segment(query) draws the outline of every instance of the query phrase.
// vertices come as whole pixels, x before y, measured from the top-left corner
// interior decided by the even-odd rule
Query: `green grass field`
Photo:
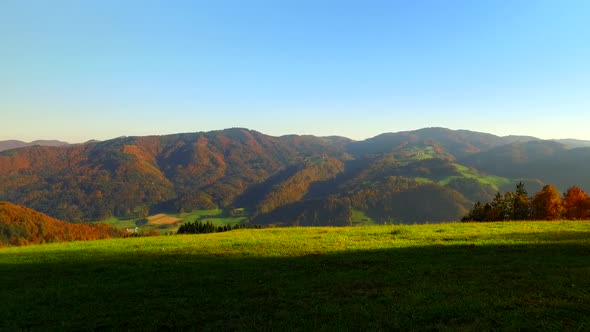
[[[504,185],[509,184],[512,180],[505,178],[496,176],[482,175],[472,170],[465,166],[458,164],[453,164],[461,176],[450,176],[438,182],[438,183],[442,185],[446,185],[454,179],[461,178],[469,178],[474,179],[478,181],[483,184],[491,185],[495,190],[499,190]]]
[[[499,223],[398,226],[370,226],[343,228],[306,228],[244,229],[212,234],[133,238],[6,248],[0,249],[0,294],[3,301],[0,311],[0,330],[70,330],[120,330],[159,331],[163,329],[217,331],[272,331],[310,330],[329,331],[400,330],[590,330],[590,222],[507,222]]]
[[[191,222],[200,221],[204,223],[206,222],[210,222],[217,226],[221,226],[228,225],[232,226],[243,223],[247,220],[247,215],[241,216],[230,216],[228,211],[225,211],[221,209],[214,209],[210,210],[197,210],[186,213],[168,213],[164,215],[168,216],[183,219],[182,221],[174,224],[162,225],[142,224],[140,221],[145,218],[128,219],[113,217],[103,220],[93,222],[96,223],[104,223],[122,229],[133,229],[137,226],[140,231],[146,233],[152,230],[156,230],[162,234],[171,233],[176,233],[180,225],[187,222]]]
[[[241,216],[229,216],[227,211],[220,209],[216,209],[214,210],[198,210],[188,213],[170,214],[173,216],[184,219],[184,222],[192,222],[197,220],[203,222],[210,222],[217,226],[231,225],[231,226],[245,222],[247,219],[247,215]]]
[[[373,225],[377,223],[372,219],[372,218],[368,216],[362,211],[354,209],[352,209],[351,212],[351,221],[353,226],[366,225]]]

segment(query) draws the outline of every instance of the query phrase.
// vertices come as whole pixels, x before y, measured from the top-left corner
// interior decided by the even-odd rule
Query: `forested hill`
[[[253,222],[264,223],[311,225],[349,225],[359,218],[379,222],[402,222],[447,221],[460,219],[476,200],[490,200],[496,191],[511,190],[518,181],[523,181],[534,192],[546,183],[552,183],[562,190],[573,184],[586,188],[590,186],[589,176],[582,169],[590,160],[590,153],[585,149],[570,149],[562,144],[529,137],[514,136],[502,137],[463,130],[457,131],[441,128],[429,128],[408,132],[385,134],[360,142],[341,137],[288,136],[276,137],[245,129],[234,128],[225,130],[160,136],[124,137],[106,141],[59,147],[35,146],[0,152],[0,199],[27,206],[63,220],[100,220],[111,216],[142,217],[155,212],[172,212],[219,208],[228,209],[245,208]],[[556,176],[557,171],[568,176]]]
[[[46,215],[33,210],[6,202],[0,202],[0,246],[7,245],[21,245],[34,244],[80,240],[91,240],[122,236],[122,232],[107,225],[72,224],[52,218]]]

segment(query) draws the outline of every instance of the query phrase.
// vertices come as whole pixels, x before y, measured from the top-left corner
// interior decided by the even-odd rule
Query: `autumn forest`
[[[470,219],[495,220],[533,218],[543,219],[580,216],[569,207],[572,199],[564,198],[565,203],[548,215],[538,206],[541,198],[536,196],[529,201],[522,192],[511,192],[519,182],[530,191],[551,196],[549,184],[556,186],[551,190],[565,191],[573,185],[590,189],[590,179],[584,167],[590,162],[590,149],[581,142],[546,141],[526,136],[499,136],[462,130],[457,131],[441,128],[427,128],[414,131],[383,134],[364,141],[355,141],[341,137],[287,136],[273,137],[251,130],[234,128],[226,130],[161,136],[124,137],[106,141],[64,146],[36,146],[0,151],[0,199],[28,207],[62,220],[73,222],[101,221],[110,218],[142,218],[160,213],[187,213],[200,210],[221,209],[229,212],[241,208],[250,223],[265,225],[326,225],[341,226],[362,224],[447,222],[459,220],[468,214]]]

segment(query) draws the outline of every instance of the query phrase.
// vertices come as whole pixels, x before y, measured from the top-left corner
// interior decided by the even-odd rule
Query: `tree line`
[[[204,223],[199,221],[189,222],[182,225],[178,228],[177,234],[200,234],[231,231],[235,229],[248,228],[263,228],[259,225],[250,226],[245,224],[236,224],[233,226],[230,225],[216,226],[212,223],[208,221]]]
[[[572,186],[561,196],[559,192],[553,185],[546,185],[541,190],[531,197],[529,197],[524,185],[521,181],[516,187],[516,191],[503,194],[497,192],[492,201],[484,204],[478,201],[462,221],[474,221],[478,222],[487,221],[530,220],[555,220],[559,219],[576,220],[585,220],[590,219],[590,196],[577,186]]]

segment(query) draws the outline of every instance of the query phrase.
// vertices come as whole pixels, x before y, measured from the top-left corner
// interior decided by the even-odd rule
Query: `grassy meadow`
[[[138,218],[128,219],[113,217],[103,220],[93,222],[96,223],[101,223],[110,225],[122,229],[133,229],[138,226],[138,230],[144,233],[148,233],[153,230],[157,230],[160,234],[175,233],[183,223],[199,221],[205,223],[210,222],[216,226],[233,225],[244,223],[247,219],[247,214],[240,216],[231,216],[229,212],[221,209],[213,209],[211,210],[196,210],[191,212],[173,213],[160,213],[156,215],[152,215],[145,218]],[[164,219],[168,219],[172,222],[160,222]]]
[[[590,330],[590,222],[563,222],[516,222],[401,226],[393,225],[340,228],[299,228],[243,229],[220,233],[118,239],[4,248],[0,249],[0,297],[4,300],[0,312],[0,330],[135,330],[272,331],[310,330],[329,331],[388,330]]]

